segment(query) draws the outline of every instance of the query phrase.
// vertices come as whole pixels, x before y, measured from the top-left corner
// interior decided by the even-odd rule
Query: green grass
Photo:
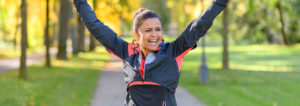
[[[85,106],[90,105],[97,83],[101,68],[105,65],[105,63],[111,56],[102,48],[97,48],[97,52],[89,53],[81,53],[76,57],[71,57],[68,61],[52,60],[53,66],[54,67],[50,68],[43,67],[43,64],[34,65],[27,68],[28,81],[22,81],[18,79],[18,71],[13,71],[2,74],[0,74],[0,106],[59,106]]]
[[[267,45],[230,46],[230,64],[231,70],[221,70],[222,60],[222,48],[220,47],[211,46],[206,48],[207,60],[209,71],[209,81],[205,84],[199,84],[199,74],[198,70],[201,62],[201,52],[200,47],[192,51],[187,55],[186,55],[182,65],[182,72],[179,84],[186,88],[202,102],[210,106],[294,106],[300,104],[300,89],[300,44],[292,46],[284,47],[285,46]]]

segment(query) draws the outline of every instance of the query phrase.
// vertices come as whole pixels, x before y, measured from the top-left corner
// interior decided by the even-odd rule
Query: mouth
[[[155,46],[158,42],[157,40],[148,40],[148,43],[151,45]]]

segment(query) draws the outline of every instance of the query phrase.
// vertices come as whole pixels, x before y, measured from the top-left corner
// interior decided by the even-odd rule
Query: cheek
[[[147,34],[141,34],[139,38],[139,41],[142,42],[146,42],[147,40]]]
[[[146,43],[147,39],[146,41],[145,37],[141,36],[139,38],[139,42],[142,43]]]
[[[162,32],[159,36],[160,39],[164,39],[163,38]]]
[[[162,31],[159,31],[158,33],[157,31],[158,37],[162,38],[163,36],[163,35]]]

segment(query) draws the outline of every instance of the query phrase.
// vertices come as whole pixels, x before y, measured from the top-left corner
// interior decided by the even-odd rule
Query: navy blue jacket
[[[178,85],[178,81],[180,76],[180,67],[184,57],[196,44],[200,37],[204,36],[213,23],[214,18],[226,7],[228,0],[214,0],[210,6],[196,19],[191,22],[186,28],[182,34],[174,41],[169,43],[162,42],[157,50],[149,54],[146,58],[142,58],[142,54],[140,49],[125,41],[118,37],[116,33],[108,27],[98,20],[95,14],[85,0],[75,0],[74,4],[82,20],[88,29],[96,39],[102,43],[106,48],[109,52],[119,57],[123,60],[123,70],[125,77],[125,81],[128,86],[127,89],[127,96],[124,105],[127,106],[177,106],[174,94]]]

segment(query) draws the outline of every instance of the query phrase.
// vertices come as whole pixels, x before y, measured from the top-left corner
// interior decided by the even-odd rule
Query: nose
[[[153,37],[158,36],[158,32],[154,30],[153,31],[152,36],[155,36]]]

